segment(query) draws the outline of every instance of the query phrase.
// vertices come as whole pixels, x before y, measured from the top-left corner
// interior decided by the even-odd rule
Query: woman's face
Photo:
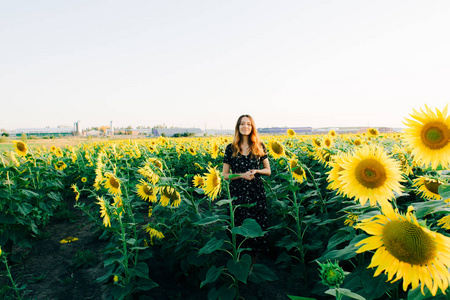
[[[239,131],[241,135],[248,136],[252,131],[252,127],[250,119],[247,117],[243,117],[241,120],[239,127]]]

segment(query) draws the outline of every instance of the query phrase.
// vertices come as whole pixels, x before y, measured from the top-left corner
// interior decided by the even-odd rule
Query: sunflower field
[[[270,227],[264,232],[254,219],[246,219],[241,226],[234,226],[233,214],[236,207],[229,193],[228,182],[222,177],[222,164],[225,147],[232,141],[232,137],[157,138],[95,142],[59,148],[32,148],[22,141],[13,142],[13,150],[2,153],[0,159],[0,270],[10,281],[0,292],[12,298],[25,299],[27,291],[11,273],[10,259],[17,248],[32,247],[33,241],[65,202],[71,201],[101,233],[100,238],[108,242],[103,252],[105,275],[96,280],[107,286],[107,299],[136,299],[151,295],[160,283],[152,277],[154,260],[162,257],[168,269],[210,299],[270,299],[251,292],[270,284],[282,286],[286,289],[283,299],[450,299],[450,188],[449,179],[450,153],[450,119],[446,107],[442,110],[425,107],[419,111],[414,110],[404,121],[406,128],[402,133],[380,133],[374,128],[360,134],[338,134],[332,130],[327,135],[298,135],[291,129],[285,135],[260,136],[267,147],[272,174],[264,179],[268,205]],[[270,254],[254,263],[242,240],[268,235]],[[64,242],[71,242],[77,237],[73,236]]]

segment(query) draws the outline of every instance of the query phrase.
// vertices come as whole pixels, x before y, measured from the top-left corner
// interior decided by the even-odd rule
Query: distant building
[[[85,131],[84,134],[86,137],[92,136],[96,136],[97,138],[100,134],[101,133],[97,130],[88,130],[90,131]]]
[[[269,128],[258,128],[258,133],[263,134],[287,134],[287,130],[291,129],[295,131],[298,134],[311,134],[312,131],[312,127],[273,127]]]
[[[159,136],[164,135],[167,137],[172,137],[178,134],[180,135],[187,134],[191,134],[195,136],[201,136],[205,133],[199,128],[153,128],[151,133],[155,136]]]
[[[205,129],[204,134],[207,135],[213,135],[217,136],[228,135],[234,135],[234,130],[220,129]]]
[[[11,135],[14,136],[22,136],[20,135],[25,134],[28,136],[37,136],[35,137],[52,136],[56,137],[65,136],[73,136],[75,133],[74,128],[70,127],[60,127],[56,128],[22,128],[11,131]]]

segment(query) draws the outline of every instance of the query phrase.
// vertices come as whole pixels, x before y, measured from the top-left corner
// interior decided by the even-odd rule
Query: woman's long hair
[[[266,154],[263,148],[262,143],[259,137],[255,123],[253,119],[250,115],[241,115],[238,119],[235,128],[235,132],[233,142],[232,141],[233,156],[236,156],[242,152],[241,145],[243,141],[242,135],[239,129],[241,122],[242,118],[246,117],[250,120],[252,128],[248,141],[250,149],[251,156],[262,156]]]

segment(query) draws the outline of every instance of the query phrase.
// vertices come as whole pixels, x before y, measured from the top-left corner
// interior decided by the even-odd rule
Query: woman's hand
[[[241,177],[247,180],[252,180],[256,177],[255,176],[254,170],[250,170],[246,172],[242,174],[241,173]]]

